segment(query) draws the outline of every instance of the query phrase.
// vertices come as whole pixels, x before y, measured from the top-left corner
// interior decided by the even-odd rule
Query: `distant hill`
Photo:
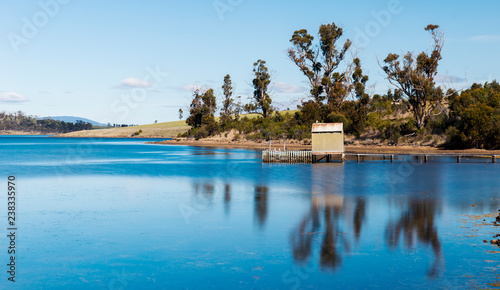
[[[69,123],[75,123],[79,120],[83,121],[84,122],[90,123],[94,126],[107,126],[107,124],[103,124],[92,120],[80,117],[68,116],[51,116],[47,117],[43,117],[42,119],[47,119],[49,118],[58,121],[63,121]]]

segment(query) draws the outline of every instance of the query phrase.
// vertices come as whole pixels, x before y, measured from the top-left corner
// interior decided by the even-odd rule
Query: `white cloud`
[[[485,42],[495,42],[500,41],[500,35],[479,35],[481,36],[476,36],[471,38],[472,41]]]
[[[28,99],[22,95],[17,93],[11,92],[3,92],[5,93],[0,93],[0,102],[24,102],[28,101]]]
[[[273,88],[279,93],[293,94],[297,93],[301,93],[306,91],[306,89],[302,87],[297,86],[283,82],[276,82]]]
[[[136,78],[130,77],[125,79],[121,82],[120,87],[125,88],[148,88],[152,86],[152,83]]]
[[[185,85],[179,88],[181,89],[181,90],[189,92],[193,92],[197,90],[198,90],[202,93],[205,93],[208,89],[209,88],[200,87],[202,86],[191,84],[187,84],[189,85]]]
[[[465,79],[463,78],[451,75],[438,75],[435,77],[435,81],[441,83],[461,83],[465,82]]]

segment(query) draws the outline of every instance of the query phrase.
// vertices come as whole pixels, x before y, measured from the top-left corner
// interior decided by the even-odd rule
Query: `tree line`
[[[8,130],[28,132],[49,133],[66,133],[74,131],[87,130],[91,130],[93,124],[79,120],[74,123],[54,120],[49,118],[45,119],[39,119],[32,116],[25,115],[21,110],[15,113],[0,112],[0,129],[4,131]]]
[[[391,87],[386,94],[367,94],[366,87],[369,77],[363,73],[361,60],[353,54],[349,55],[353,43],[348,39],[342,41],[343,29],[333,23],[320,25],[317,39],[305,29],[295,31],[290,40],[291,46],[287,52],[289,58],[306,78],[309,88],[308,97],[304,99],[293,114],[285,112],[277,112],[269,93],[272,78],[265,60],[258,60],[253,65],[254,78],[252,82],[253,92],[250,102],[242,105],[240,96],[235,98],[230,75],[224,77],[222,88],[223,94],[218,121],[215,116],[217,112],[217,98],[213,89],[195,90],[186,122],[192,128],[184,135],[198,139],[235,129],[248,139],[263,140],[285,138],[301,140],[310,137],[310,129],[313,122],[343,122],[346,133],[359,139],[367,136],[392,144],[435,140],[431,144],[452,148],[479,148],[500,149],[499,131],[500,126],[500,85],[495,81],[484,84],[474,84],[467,90],[444,89],[435,83],[444,42],[444,35],[438,25],[429,25],[424,29],[430,34],[431,48],[418,54],[408,52],[402,55],[390,53],[379,65]],[[259,114],[258,118],[241,117],[242,112]]]

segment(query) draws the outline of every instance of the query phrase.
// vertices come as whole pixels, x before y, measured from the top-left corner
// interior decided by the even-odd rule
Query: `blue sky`
[[[231,74],[237,96],[241,95],[244,103],[251,94],[252,64],[259,59],[265,60],[272,73],[274,85],[272,95],[278,107],[295,109],[298,100],[307,96],[308,89],[305,78],[288,58],[286,52],[290,46],[289,39],[295,30],[305,28],[316,37],[319,25],[333,22],[344,28],[344,36],[354,42],[364,70],[370,77],[369,85],[371,93],[384,93],[389,87],[376,60],[382,61],[389,52],[403,53],[409,50],[417,53],[429,47],[429,35],[422,29],[428,24],[439,24],[445,33],[446,40],[439,69],[440,79],[446,82],[440,85],[461,89],[473,83],[499,79],[500,59],[498,55],[500,48],[500,1],[463,1],[459,2],[400,0],[368,1],[296,1],[292,0],[264,1],[260,0],[150,1],[43,0],[35,1],[0,0],[0,110],[11,112],[21,110],[29,114],[40,116],[70,115],[83,117],[102,122],[144,124],[178,119],[178,108],[188,111],[193,87],[213,88],[220,94],[224,75]]]

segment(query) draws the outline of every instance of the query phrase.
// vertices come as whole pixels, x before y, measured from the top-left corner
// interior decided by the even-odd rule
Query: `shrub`
[[[417,129],[415,125],[414,126],[414,121],[413,119],[409,119],[407,122],[401,125],[401,129],[400,133],[403,135],[408,135],[412,133],[416,132]]]
[[[401,136],[400,131],[401,133],[401,129],[400,126],[395,124],[392,124],[386,128],[382,134],[382,139],[386,139],[388,140],[390,144],[397,144],[399,139]]]
[[[264,139],[263,135],[259,132],[258,133],[252,134],[248,134],[246,138],[249,140],[258,141],[262,140],[263,139]]]
[[[197,140],[201,139],[206,138],[209,136],[209,132],[207,131],[205,127],[201,127],[197,129],[196,129],[194,133],[193,134],[194,138]]]
[[[473,84],[470,89],[463,91],[460,95],[455,94],[450,97],[449,125],[453,126],[454,130],[449,128],[446,130],[447,142],[447,147],[468,148],[478,148],[493,149],[500,148],[500,128],[500,85],[495,81],[484,85],[477,84]]]

